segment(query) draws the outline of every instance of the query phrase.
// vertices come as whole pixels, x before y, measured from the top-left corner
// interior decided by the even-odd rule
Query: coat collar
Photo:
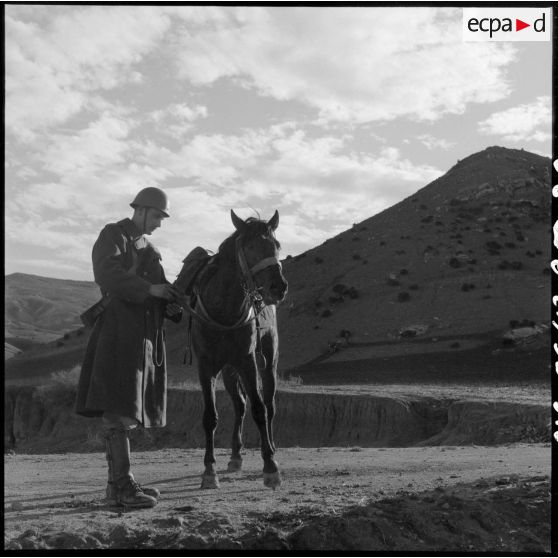
[[[117,223],[126,233],[134,242],[138,240],[143,237],[141,232],[131,219],[127,218],[122,220]]]

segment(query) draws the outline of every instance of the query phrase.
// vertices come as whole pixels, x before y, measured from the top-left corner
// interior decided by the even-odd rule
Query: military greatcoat
[[[87,416],[101,416],[105,411],[134,418],[145,427],[165,426],[166,420],[166,397],[167,379],[163,324],[166,301],[148,295],[151,284],[166,283],[160,253],[141,233],[129,218],[116,223],[106,225],[94,245],[92,254],[94,277],[103,295],[111,298],[105,311],[97,318],[88,342],[78,385],[76,413]]]

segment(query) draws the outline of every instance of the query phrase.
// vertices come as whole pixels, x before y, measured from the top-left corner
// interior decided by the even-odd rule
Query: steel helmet
[[[169,202],[166,194],[161,189],[154,187],[147,187],[138,192],[135,198],[130,204],[134,209],[138,207],[150,207],[155,208],[162,212],[167,217],[169,217]]]

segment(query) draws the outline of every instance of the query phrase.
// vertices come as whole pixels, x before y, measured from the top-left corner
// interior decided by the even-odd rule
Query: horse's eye
[[[264,240],[267,240],[268,239],[267,235],[263,234],[259,236]]]

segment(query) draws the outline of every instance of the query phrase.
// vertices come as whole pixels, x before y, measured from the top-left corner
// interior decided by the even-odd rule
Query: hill
[[[21,350],[6,342],[5,343],[5,360],[11,358],[17,354],[21,352]]]
[[[98,286],[92,282],[57,279],[19,273],[14,273],[5,277],[5,340],[20,349],[27,350],[32,343],[42,343],[55,340],[65,333],[81,327],[79,315],[100,297]]]
[[[420,381],[439,380],[454,373],[466,378],[469,373],[505,380],[507,371],[512,367],[515,381],[527,370],[539,379],[547,377],[548,350],[538,341],[516,356],[508,349],[493,362],[502,349],[502,335],[513,326],[549,325],[548,304],[550,297],[550,159],[521,150],[492,147],[458,162],[446,174],[394,206],[351,227],[307,252],[283,261],[284,273],[289,282],[288,296],[278,310],[280,334],[280,371],[302,377],[305,382],[328,383],[371,381],[370,370],[378,370],[383,382],[392,377],[406,383],[415,363],[420,367]],[[87,336],[79,328],[61,340],[61,333],[80,327],[78,314],[98,299],[98,289],[94,283],[57,280],[16,274],[7,277],[7,331],[39,336],[50,333],[59,339],[14,357],[6,363],[7,378],[24,378],[70,368],[80,362]],[[167,333],[168,358],[171,380],[196,379],[195,368],[183,368],[186,320],[180,325],[168,324]],[[478,370],[467,372],[467,362],[478,364]]]
[[[436,339],[508,329],[511,321],[548,322],[548,303],[550,295],[550,159],[520,150],[490,147],[461,161],[441,177],[398,204],[360,223],[309,251],[284,262],[284,272],[289,282],[288,298],[279,311],[282,350],[281,357],[282,367],[291,368],[326,354],[332,342],[340,341],[342,331],[352,347],[360,346],[360,359],[368,358],[362,347],[369,343],[395,341],[407,333],[419,332]],[[345,351],[345,358],[351,360],[350,351]]]

